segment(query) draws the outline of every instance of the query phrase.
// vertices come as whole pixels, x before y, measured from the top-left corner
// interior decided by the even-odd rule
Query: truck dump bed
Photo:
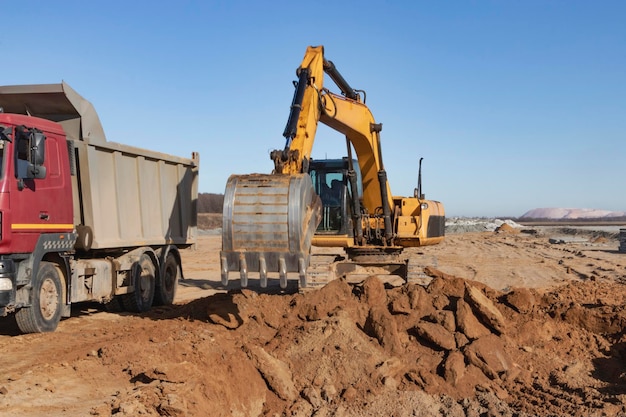
[[[198,158],[186,159],[109,142],[96,145],[75,142],[79,174],[74,189],[75,213],[75,224],[84,224],[93,230],[93,249],[97,249],[169,244],[185,245],[194,243],[196,238]],[[82,218],[76,219],[78,212]]]
[[[199,158],[195,152],[191,158],[183,158],[107,141],[97,114],[92,104],[64,83],[58,84],[10,86],[0,87],[3,108],[6,113],[25,114],[58,122],[63,126],[67,136],[71,163],[74,213],[74,224],[91,228],[93,238],[92,249],[105,249],[167,244],[188,245],[195,243],[196,231]]]

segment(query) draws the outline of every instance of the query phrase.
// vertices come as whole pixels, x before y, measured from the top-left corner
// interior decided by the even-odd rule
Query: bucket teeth
[[[279,271],[280,287],[284,289],[285,288],[287,287],[287,271],[286,264],[284,258],[280,258],[279,261]]]
[[[266,263],[265,258],[261,256],[259,260],[259,268],[260,284],[261,288],[266,288],[267,286],[267,267]]]
[[[240,269],[241,287],[246,288],[248,285],[248,271],[247,262],[245,257],[242,253],[240,256]]]
[[[300,287],[304,287],[303,288],[307,286],[307,263],[306,263],[304,258],[300,258],[299,261],[299,271]]]
[[[221,268],[221,282],[222,286],[226,287],[228,284],[228,265],[227,260],[225,256],[221,256],[220,258]]]

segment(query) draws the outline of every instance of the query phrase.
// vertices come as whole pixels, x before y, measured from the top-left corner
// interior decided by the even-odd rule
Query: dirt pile
[[[479,415],[569,415],[573,416],[614,415],[624,411],[624,342],[623,331],[626,320],[623,300],[615,300],[609,282],[599,288],[594,284],[592,300],[584,283],[571,284],[557,291],[541,295],[534,290],[516,289],[504,294],[477,283],[458,278],[430,269],[428,273],[435,278],[427,288],[411,284],[388,289],[375,277],[368,278],[362,285],[352,286],[340,280],[310,294],[276,297],[243,290],[225,297],[231,308],[227,313],[219,303],[207,303],[209,321],[229,329],[238,341],[249,362],[256,368],[269,390],[256,390],[266,415],[393,415],[430,415],[427,410],[438,410],[450,416],[466,416],[471,409]],[[401,394],[415,399],[404,403],[385,401]]]
[[[520,229],[515,228],[511,226],[511,225],[507,223],[503,223],[502,225],[498,226],[495,230],[496,233],[520,233]]]

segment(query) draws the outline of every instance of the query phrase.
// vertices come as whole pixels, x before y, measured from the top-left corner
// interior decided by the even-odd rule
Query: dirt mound
[[[496,233],[520,233],[520,230],[515,228],[510,225],[506,223],[501,224],[503,225],[498,226],[495,230]]]
[[[387,288],[375,277],[368,278],[363,284],[352,286],[341,280],[334,281],[322,289],[308,294],[277,297],[243,291],[224,296],[230,304],[229,319],[224,319],[224,310],[211,299],[207,300],[209,321],[227,328],[242,344],[242,350],[261,376],[270,392],[256,391],[267,415],[390,415],[398,411],[398,403],[384,400],[401,394],[410,399],[401,407],[409,414],[422,415],[431,405],[449,415],[465,415],[471,409],[479,410],[486,396],[496,415],[559,415],[586,416],[599,412],[615,415],[623,407],[614,400],[626,392],[622,373],[626,369],[621,359],[626,351],[622,334],[626,318],[623,300],[616,300],[608,283],[595,290],[592,301],[585,283],[571,284],[557,291],[542,295],[533,290],[516,289],[504,294],[477,283],[447,275],[431,269],[432,282],[425,288],[411,283],[397,288]],[[433,398],[449,398],[435,407]],[[427,402],[422,393],[431,395]]]

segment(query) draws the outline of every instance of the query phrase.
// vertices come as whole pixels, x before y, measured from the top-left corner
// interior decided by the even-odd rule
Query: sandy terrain
[[[302,294],[237,290],[238,280],[231,281],[232,291],[226,291],[219,282],[220,235],[201,235],[197,250],[184,252],[185,279],[180,285],[175,306],[156,309],[144,315],[112,314],[97,305],[74,306],[72,318],[63,320],[54,334],[19,335],[11,318],[0,320],[0,416],[14,416],[360,416],[626,416],[626,310],[626,254],[617,253],[618,239],[590,234],[565,236],[560,232],[523,233],[505,228],[498,232],[451,234],[442,245],[407,251],[431,279],[426,287],[412,283],[393,287],[374,276],[357,285],[337,280],[321,289]]]

